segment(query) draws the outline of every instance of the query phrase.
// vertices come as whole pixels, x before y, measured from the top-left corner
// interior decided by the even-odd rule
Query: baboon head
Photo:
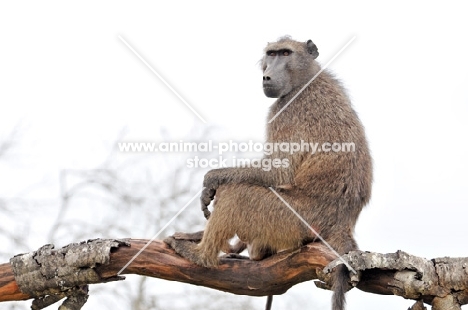
[[[302,86],[308,82],[319,69],[319,66],[315,60],[319,54],[316,46],[310,39],[306,42],[297,42],[288,37],[282,37],[277,42],[269,43],[265,49],[265,53],[262,61],[263,77],[263,89],[266,96],[272,98],[277,98],[284,97],[294,89]]]

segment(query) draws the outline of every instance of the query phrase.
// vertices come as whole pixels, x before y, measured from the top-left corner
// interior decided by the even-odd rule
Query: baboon
[[[278,98],[270,108],[268,116],[266,143],[300,143],[303,147],[307,143],[318,143],[319,148],[314,154],[310,149],[293,152],[284,152],[277,148],[263,158],[287,160],[288,165],[278,165],[267,172],[262,168],[238,167],[215,169],[206,173],[203,184],[205,188],[201,196],[202,207],[208,216],[207,207],[215,198],[213,210],[200,243],[179,242],[173,238],[165,239],[178,253],[199,265],[208,267],[217,266],[220,252],[241,251],[242,245],[233,251],[227,241],[236,235],[247,246],[250,259],[258,260],[283,250],[298,248],[316,238],[313,232],[276,196],[271,187],[341,255],[357,248],[353,235],[356,222],[363,207],[370,200],[372,177],[372,163],[363,127],[354,110],[344,89],[331,73],[326,70],[317,75],[309,85],[302,89],[322,68],[316,60],[319,54],[316,45],[310,40],[303,42],[294,41],[289,37],[282,37],[276,42],[270,43],[265,47],[262,63],[264,92],[267,97]],[[348,271],[342,264],[333,281],[333,310],[344,310],[344,295],[348,287]],[[342,142],[353,143],[354,150],[330,150],[329,145]]]

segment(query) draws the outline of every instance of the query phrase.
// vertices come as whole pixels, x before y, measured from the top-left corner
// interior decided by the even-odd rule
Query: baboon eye
[[[277,52],[273,51],[269,51],[268,54],[268,56],[277,56]]]
[[[289,56],[290,52],[289,54],[289,51],[283,51],[283,56]]]

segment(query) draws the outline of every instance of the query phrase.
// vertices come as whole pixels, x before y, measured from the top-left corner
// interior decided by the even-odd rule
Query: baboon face
[[[265,96],[272,98],[278,98],[284,96],[289,93],[292,89],[291,77],[288,66],[291,57],[292,51],[287,49],[281,50],[268,50],[264,58],[263,67],[263,88]]]
[[[278,98],[283,97],[290,93],[294,88],[302,86],[314,75],[314,70],[317,66],[314,60],[318,55],[317,46],[310,40],[304,43],[294,41],[288,38],[283,38],[276,42],[268,44],[266,48],[262,63],[263,75],[263,89],[266,96],[272,98]]]

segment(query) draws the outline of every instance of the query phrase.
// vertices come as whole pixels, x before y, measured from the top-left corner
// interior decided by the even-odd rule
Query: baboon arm
[[[235,184],[244,183],[263,186],[276,186],[276,176],[273,172],[273,170],[267,171],[260,168],[247,167],[243,168],[237,167],[233,167],[229,168],[214,169],[205,174],[204,183],[204,187],[211,188],[215,189],[221,185],[226,184]]]
[[[202,209],[207,220],[211,214],[207,207],[213,199],[219,186],[225,184],[237,184],[244,183],[268,187],[277,185],[275,174],[271,171],[266,171],[260,168],[247,167],[243,168],[234,167],[232,168],[224,168],[211,170],[205,174],[203,185],[204,189],[200,197]]]

